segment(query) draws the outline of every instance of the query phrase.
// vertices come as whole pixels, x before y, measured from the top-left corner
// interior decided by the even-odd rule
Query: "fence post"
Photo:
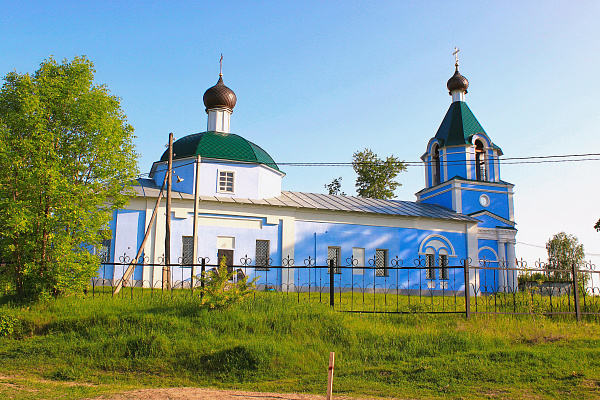
[[[469,268],[468,259],[464,259],[463,261],[464,271],[464,286],[465,308],[465,315],[467,319],[470,318],[471,311],[470,302],[470,287]]]
[[[335,259],[330,259],[329,262],[330,283],[330,306],[334,308],[334,265]]]
[[[580,322],[581,320],[581,315],[579,297],[577,269],[574,261],[572,264],[573,281],[574,291],[574,303],[577,321]]]
[[[200,297],[203,298],[204,294],[204,278],[205,274],[206,258],[203,257],[201,263],[201,292]]]

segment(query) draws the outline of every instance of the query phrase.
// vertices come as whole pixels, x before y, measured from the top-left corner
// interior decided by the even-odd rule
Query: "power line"
[[[542,156],[514,157],[501,159],[497,158],[491,160],[501,165],[531,164],[554,163],[574,162],[595,161],[600,161],[600,153],[589,153],[585,154],[554,155]],[[302,167],[348,167],[354,164],[351,162],[279,162],[275,164],[279,166]],[[444,161],[440,160],[440,166],[447,166],[474,165],[476,161]],[[420,161],[403,161],[402,163],[408,167],[413,167],[424,166],[424,162]],[[186,163],[173,167],[174,169],[195,164],[195,161]],[[137,177],[148,176],[150,173],[142,173]],[[167,169],[159,169],[154,172],[162,172]]]

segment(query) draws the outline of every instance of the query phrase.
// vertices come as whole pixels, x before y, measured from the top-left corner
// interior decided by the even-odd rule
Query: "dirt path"
[[[256,400],[324,400],[326,396],[292,393],[288,394],[278,393],[266,393],[239,391],[196,388],[169,388],[167,389],[150,389],[136,390],[114,395],[107,395],[96,398],[92,400],[182,400],[241,400],[245,399]],[[334,400],[359,400],[358,398],[354,398],[339,396],[334,396]]]

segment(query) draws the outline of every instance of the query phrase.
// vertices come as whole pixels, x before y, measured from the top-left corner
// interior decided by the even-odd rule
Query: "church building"
[[[191,265],[206,257],[214,264],[225,255],[228,264],[245,266],[244,270],[251,278],[257,276],[259,287],[272,286],[286,290],[302,290],[310,285],[315,287],[329,282],[327,270],[301,268],[306,264],[325,267],[332,258],[336,266],[336,281],[342,287],[352,287],[358,280],[368,281],[374,288],[410,288],[414,282],[420,282],[421,288],[440,290],[459,290],[458,285],[464,285],[464,272],[445,266],[460,266],[465,258],[475,265],[484,264],[495,269],[471,272],[470,283],[487,292],[514,290],[517,285],[515,272],[502,269],[515,267],[515,225],[513,207],[513,185],[501,180],[499,159],[503,152],[490,138],[465,102],[469,82],[459,71],[457,59],[454,75],[446,82],[452,102],[435,135],[427,143],[422,158],[425,169],[425,188],[416,193],[416,201],[385,200],[280,190],[285,174],[263,148],[244,137],[230,132],[230,120],[237,101],[235,93],[225,85],[221,73],[216,85],[206,91],[203,98],[208,118],[206,131],[185,136],[173,143],[171,237],[172,283],[183,285],[191,280]],[[110,225],[113,235],[103,246],[101,257],[105,263],[100,270],[98,277],[113,283],[122,278],[125,267],[109,265],[135,256],[142,242],[167,172],[168,151],[153,164],[148,179],[140,179],[134,188],[137,193],[126,209],[116,211]],[[161,287],[165,248],[165,204],[163,200],[144,247],[144,265],[137,265],[132,277],[136,286]],[[391,266],[425,266],[397,273]],[[194,239],[194,221],[198,234]]]

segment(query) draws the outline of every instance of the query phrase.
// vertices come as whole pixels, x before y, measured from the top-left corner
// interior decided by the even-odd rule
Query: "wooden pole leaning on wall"
[[[333,384],[334,368],[335,354],[334,352],[330,352],[329,363],[328,372],[327,393],[326,399],[331,400],[333,395]]]
[[[168,163],[167,175],[167,191],[166,214],[165,243],[165,266],[163,267],[162,286],[163,289],[170,290],[171,286],[170,282],[171,268],[171,256],[170,252],[171,232],[171,203],[172,181],[172,172],[173,150],[173,133],[169,133]]]
[[[196,263],[198,262],[197,257],[198,228],[198,214],[200,183],[200,169],[201,157],[199,154],[196,159],[195,178],[194,207],[193,234],[193,240],[192,259],[191,286],[192,294],[195,287],[196,281]]]
[[[166,175],[159,193],[151,218],[148,225],[146,229],[145,235],[136,255],[129,265],[122,278],[117,285],[113,293],[115,295],[119,293],[122,287],[124,282],[128,281],[133,273],[138,260],[141,256],[144,250],[145,245],[150,235],[151,230],[154,223],[156,219],[161,200],[163,196],[166,180]]]

